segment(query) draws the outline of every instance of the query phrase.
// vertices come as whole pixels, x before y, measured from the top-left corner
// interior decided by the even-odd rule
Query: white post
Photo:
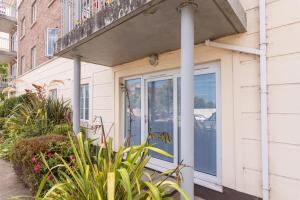
[[[187,1],[181,4],[181,106],[181,152],[183,163],[186,167],[182,170],[182,174],[183,178],[181,185],[184,190],[187,194],[190,199],[193,200],[194,198],[194,135],[194,74],[193,70],[194,66],[194,5],[192,1]]]
[[[73,130],[75,134],[78,134],[80,131],[80,98],[81,72],[81,57],[79,56],[75,56],[73,62],[74,62],[73,77]]]

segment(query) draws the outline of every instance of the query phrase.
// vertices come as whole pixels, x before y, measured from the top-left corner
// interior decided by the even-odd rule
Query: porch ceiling
[[[138,8],[125,16],[114,21],[109,25],[96,30],[78,39],[69,45],[63,44],[65,38],[58,40],[57,44],[56,55],[67,58],[71,58],[75,55],[82,55],[82,61],[109,66],[114,66],[145,57],[155,53],[162,53],[180,48],[180,15],[176,9],[182,0],[152,0]],[[221,37],[246,31],[246,14],[239,1],[240,0],[194,0],[198,3],[198,8],[195,15],[195,43],[197,44],[209,39],[215,39]],[[70,35],[68,41],[73,40]]]
[[[17,54],[16,52],[9,52],[5,50],[1,50],[0,48],[0,64],[6,64],[11,63],[15,58],[16,60]]]
[[[1,15],[0,13],[0,32],[11,33],[16,27],[17,23],[16,18],[10,17],[11,16]]]

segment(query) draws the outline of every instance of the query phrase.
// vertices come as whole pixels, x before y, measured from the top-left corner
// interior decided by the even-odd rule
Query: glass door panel
[[[174,104],[173,79],[164,79],[162,80],[152,80],[147,82],[147,99],[148,121],[148,133],[150,136],[149,143],[154,144],[156,147],[165,151],[174,156]],[[149,153],[153,158],[172,163],[174,163],[174,158],[167,157],[153,152]]]
[[[217,133],[216,126],[217,128],[216,115],[216,73],[209,73],[205,74],[194,75],[194,123],[195,145],[194,155],[195,163],[195,171],[198,172],[213,176],[217,176]],[[181,133],[181,124],[180,116],[181,106],[181,93],[180,89],[181,85],[181,81],[178,77],[178,95],[177,99],[178,103],[178,128],[179,140]],[[182,159],[179,153],[179,162]],[[179,149],[181,148],[179,141]]]
[[[211,73],[209,74],[195,75],[195,100],[194,113],[195,123],[194,127],[195,133],[195,170],[209,175],[216,176],[217,174],[217,166],[216,129],[216,73]]]

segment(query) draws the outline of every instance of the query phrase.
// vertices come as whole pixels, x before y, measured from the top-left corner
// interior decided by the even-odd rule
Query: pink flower
[[[54,155],[50,152],[49,151],[47,155],[48,157],[49,158],[50,158]]]
[[[50,181],[53,180],[53,176],[51,175],[46,178]]]
[[[36,159],[34,155],[31,160],[33,164],[34,163],[36,162]]]
[[[70,155],[69,158],[71,161],[75,160],[73,155]]]
[[[38,164],[34,166],[34,172],[37,173],[39,172],[41,168],[40,164]]]

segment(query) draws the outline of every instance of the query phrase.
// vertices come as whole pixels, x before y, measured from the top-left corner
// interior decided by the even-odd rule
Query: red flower
[[[47,155],[48,157],[49,158],[50,158],[54,155],[50,152],[49,151]]]
[[[70,155],[69,158],[71,161],[75,160],[73,155]]]
[[[41,168],[40,164],[38,164],[34,166],[34,172],[37,173],[39,172]]]
[[[31,160],[33,164],[34,163],[36,162],[36,159],[34,155]]]
[[[53,176],[51,175],[50,175],[47,177],[48,181],[49,181],[53,180]]]

